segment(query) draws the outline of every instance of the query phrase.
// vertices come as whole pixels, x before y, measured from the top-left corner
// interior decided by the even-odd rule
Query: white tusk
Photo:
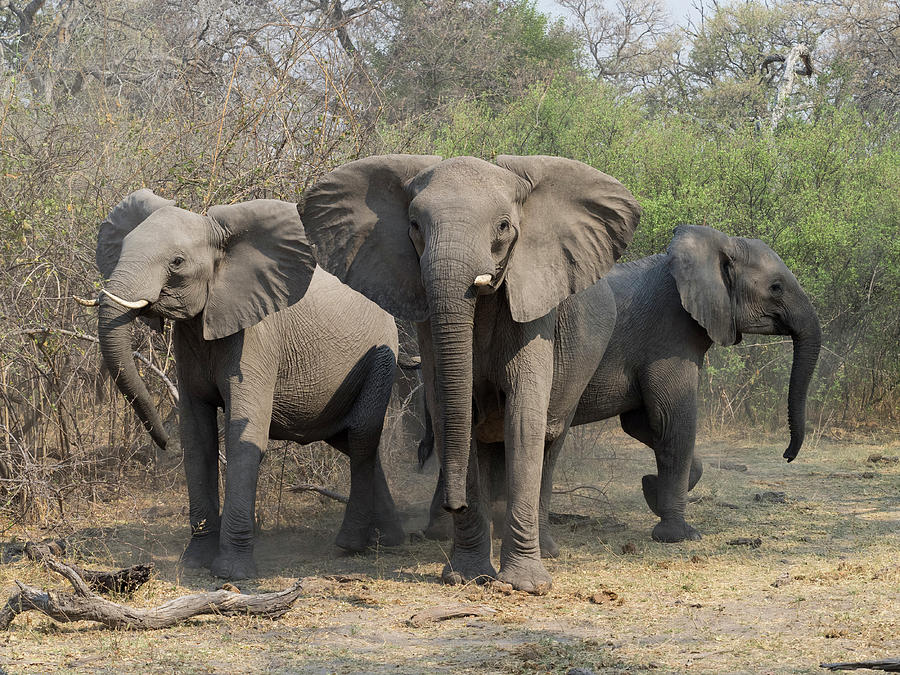
[[[105,295],[118,304],[129,309],[140,309],[150,305],[149,301],[145,300],[141,300],[132,302],[122,299],[105,289],[101,289],[100,293]]]
[[[85,299],[78,296],[73,296],[73,299],[79,304],[88,307],[94,307],[100,304],[99,298],[91,300]]]
[[[475,277],[474,286],[479,287],[484,287],[490,285],[494,276],[490,274],[482,274]]]

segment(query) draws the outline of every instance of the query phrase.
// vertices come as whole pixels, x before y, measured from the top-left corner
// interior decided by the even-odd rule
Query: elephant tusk
[[[79,297],[80,296],[73,296],[73,299],[79,304],[88,307],[97,307],[100,303],[99,298],[91,300]]]
[[[100,293],[106,296],[118,304],[129,309],[142,309],[150,304],[148,300],[128,301],[123,299],[103,288]]]
[[[490,285],[494,276],[490,274],[482,274],[475,277],[474,286],[479,287],[484,287]]]

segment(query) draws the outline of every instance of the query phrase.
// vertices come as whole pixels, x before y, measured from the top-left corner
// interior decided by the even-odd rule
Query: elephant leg
[[[553,486],[553,476],[557,460],[564,443],[565,435],[548,444],[545,451],[541,482],[539,522],[541,558],[556,558],[559,554],[559,548],[552,536],[549,519]]]
[[[388,546],[395,546],[404,543],[404,533],[380,463],[378,448],[384,421],[384,416],[390,395],[391,379],[395,365],[395,358],[392,351],[385,349],[373,355],[368,379],[360,391],[347,419],[346,450],[350,460],[351,486],[349,498],[341,527],[336,538],[336,544],[347,551],[358,552],[366,550],[372,542]]]
[[[552,358],[547,358],[547,373],[537,372],[534,380],[515,382],[507,393],[505,430],[506,448],[507,506],[499,579],[512,585],[515,589],[537,594],[544,594],[550,589],[552,581],[541,560],[539,536],[539,509],[547,418],[552,378]]]
[[[444,489],[444,480],[443,471],[441,470],[438,475],[438,479],[429,509],[429,522],[424,532],[425,537],[432,540],[447,540],[451,539],[453,532],[453,520],[451,514],[442,508]]]
[[[256,565],[253,557],[256,494],[260,461],[268,440],[268,435],[271,418],[273,385],[252,387],[247,377],[239,396],[231,392],[226,401],[226,489],[221,524],[219,551],[209,570],[216,576],[231,579],[251,578],[256,576]]]
[[[182,393],[179,409],[179,422],[189,500],[189,515],[191,531],[191,538],[181,557],[181,564],[192,568],[209,567],[218,553],[220,525],[218,479],[218,439],[216,407],[191,398],[186,393]]]
[[[443,581],[448,584],[462,584],[470,582],[485,583],[497,577],[497,573],[491,562],[492,544],[490,533],[491,524],[488,513],[489,492],[485,480],[490,471],[491,453],[476,451],[477,443],[473,438],[469,459],[467,477],[467,495],[468,507],[460,512],[452,514],[454,528],[453,537],[453,545],[450,558],[442,573]]]
[[[655,493],[656,512],[661,521],[653,528],[652,537],[655,541],[672,542],[701,539],[700,533],[686,522],[684,517],[692,471],[696,421],[696,392],[692,390],[683,394],[676,405],[664,415],[659,415],[650,421],[659,431],[654,440],[658,475]],[[649,493],[645,483],[645,496]]]

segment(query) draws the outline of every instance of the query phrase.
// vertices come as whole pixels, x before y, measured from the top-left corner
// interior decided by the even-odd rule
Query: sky
[[[683,25],[687,22],[687,18],[696,16],[696,12],[692,6],[692,0],[664,0],[674,24]],[[559,16],[563,14],[553,0],[537,0],[537,5],[540,10],[553,16]],[[607,4],[611,4],[613,0],[595,0]]]

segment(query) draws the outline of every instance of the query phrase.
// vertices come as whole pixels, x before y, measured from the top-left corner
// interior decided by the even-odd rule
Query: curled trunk
[[[789,386],[788,403],[788,418],[790,433],[790,443],[783,455],[789,462],[796,458],[804,440],[805,434],[807,393],[821,346],[821,330],[817,315],[808,299],[804,298],[803,309],[792,327],[791,335],[793,342],[793,359]]]
[[[146,429],[160,448],[165,448],[168,439],[158,412],[146,387],[138,372],[132,355],[131,336],[132,325],[140,310],[128,309],[118,305],[105,298],[99,309],[98,331],[103,359],[118,388],[133,407]]]

